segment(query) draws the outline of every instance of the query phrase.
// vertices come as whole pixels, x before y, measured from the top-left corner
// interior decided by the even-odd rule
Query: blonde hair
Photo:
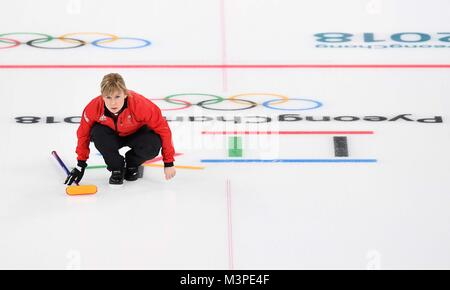
[[[113,94],[114,92],[121,91],[125,93],[125,95],[128,95],[128,91],[125,84],[124,80],[120,74],[116,73],[111,73],[104,76],[102,81],[101,84],[101,93],[103,96],[107,96]]]

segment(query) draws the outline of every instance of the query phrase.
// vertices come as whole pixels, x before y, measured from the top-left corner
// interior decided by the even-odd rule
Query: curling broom
[[[80,195],[95,194],[97,191],[97,187],[94,185],[79,185],[77,182],[75,186],[67,186],[66,191],[67,195]],[[52,154],[66,173],[69,176],[70,172],[64,163],[58,155],[56,151],[52,151],[51,155]]]

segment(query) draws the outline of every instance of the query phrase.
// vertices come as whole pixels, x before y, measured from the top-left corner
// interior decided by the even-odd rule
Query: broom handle
[[[55,158],[66,173],[68,176],[70,173],[70,172],[64,163],[59,156],[56,151],[52,151],[51,153]],[[76,185],[79,185],[77,182]]]

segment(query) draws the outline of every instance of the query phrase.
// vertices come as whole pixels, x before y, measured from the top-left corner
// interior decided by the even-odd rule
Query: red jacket
[[[76,151],[78,160],[88,160],[90,151],[89,147],[90,141],[90,134],[91,128],[94,123],[99,123],[108,126],[117,132],[119,136],[126,136],[132,134],[145,124],[162,138],[162,154],[164,163],[169,163],[174,161],[174,150],[171,131],[167,122],[161,113],[161,110],[151,101],[138,93],[128,90],[127,107],[121,111],[117,118],[116,124],[111,117],[105,116],[105,106],[104,101],[101,95],[95,98],[85,107],[77,133],[78,141]]]

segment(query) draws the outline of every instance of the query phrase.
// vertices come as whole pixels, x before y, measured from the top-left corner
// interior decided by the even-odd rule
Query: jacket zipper
[[[109,118],[113,119],[114,124],[115,128],[115,131],[118,132],[118,130],[117,123],[120,116],[123,112],[120,112],[116,117],[115,119],[113,115],[112,112],[110,116],[107,117],[111,117]]]
[[[115,131],[118,132],[117,123],[119,118],[121,114],[120,112],[118,116],[117,114],[116,118],[113,117],[113,119],[115,127]]]
[[[118,116],[117,119],[114,119],[115,129],[116,132],[118,132],[117,126],[117,122]]]

